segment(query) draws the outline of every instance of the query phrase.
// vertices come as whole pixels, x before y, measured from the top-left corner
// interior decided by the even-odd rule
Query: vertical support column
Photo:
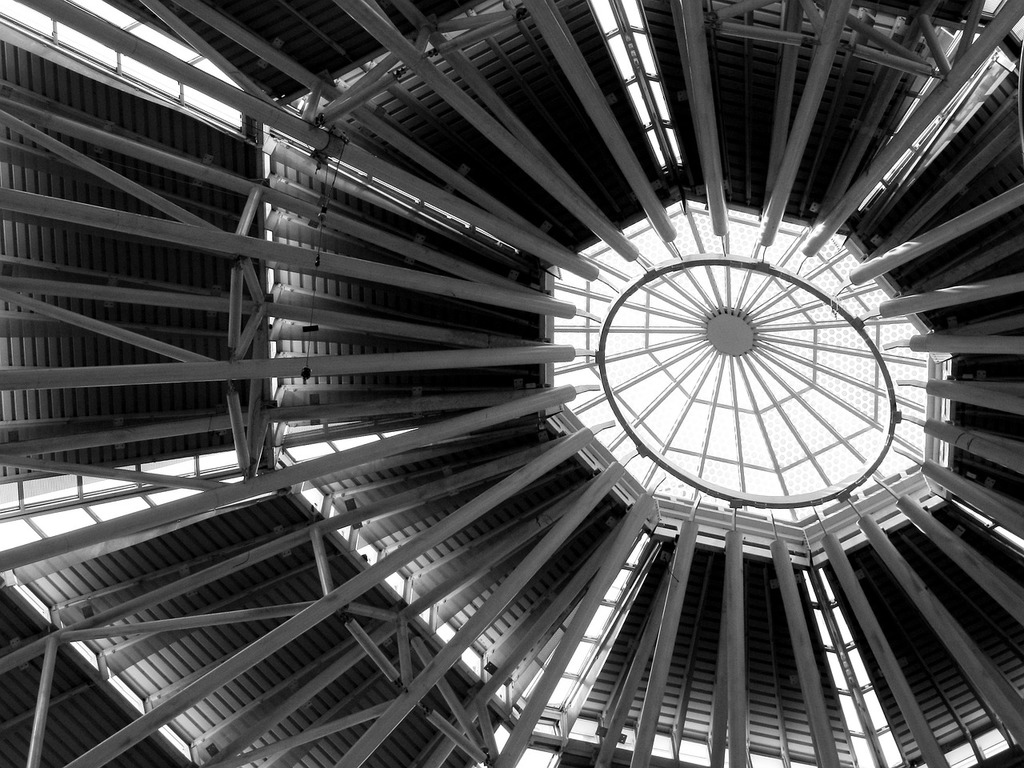
[[[725,601],[727,634],[726,641],[726,652],[729,664],[727,683],[729,708],[728,724],[729,762],[730,768],[747,768],[747,722],[748,712],[744,585],[743,548],[742,534],[735,529],[726,533],[726,596]]]
[[[717,656],[717,664],[711,715],[711,730],[709,747],[711,768],[725,768],[728,726],[728,665],[726,641],[728,633],[726,608],[723,601],[723,607],[721,612]]]
[[[692,520],[682,523],[670,571],[668,591],[658,631],[647,691],[644,699],[630,768],[646,768],[649,764],[676,640],[679,623],[695,549],[698,524]]]
[[[26,768],[39,768],[41,758],[47,720],[58,646],[58,640],[57,636],[51,636],[47,641],[43,660],[32,729]]]
[[[817,661],[814,656],[809,632],[788,547],[780,538],[771,543],[771,551],[782,597],[802,691],[806,705],[817,760],[820,768],[839,768],[839,759],[823,695],[823,686],[818,669]]]
[[[949,768],[949,764],[932,731],[902,670],[860,585],[844,550],[834,534],[826,533],[822,541],[826,553],[844,593],[863,632],[885,679],[929,768]]]
[[[1024,743],[1024,707],[1020,694],[991,659],[986,656],[948,610],[934,595],[906,561],[874,520],[868,517],[861,517],[858,524],[879,556],[949,651],[977,692],[985,701],[1018,743]]]

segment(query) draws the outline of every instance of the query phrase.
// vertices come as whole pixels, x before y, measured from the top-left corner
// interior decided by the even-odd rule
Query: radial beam
[[[674,652],[683,604],[685,600],[699,525],[693,521],[683,521],[670,569],[668,590],[663,613],[658,624],[657,638],[647,687],[638,724],[630,768],[646,768],[650,764],[656,732],[669,675],[669,670]]]
[[[777,79],[777,94],[774,106],[768,170],[765,189],[769,196],[774,188],[787,142],[789,130],[799,50],[793,46],[786,46],[782,52]],[[799,34],[802,26],[802,16],[799,3],[791,0],[785,4],[785,30],[790,34]]]
[[[70,763],[66,768],[86,768],[104,764],[146,738],[157,729],[308,631],[390,575],[464,528],[576,453],[592,439],[592,434],[585,429],[547,452],[540,458],[496,484],[434,526],[425,534],[359,573],[303,611],[241,650],[222,664],[189,685]],[[365,735],[346,755],[360,754],[355,747],[370,740]],[[379,720],[366,733],[379,731]],[[461,647],[451,660],[452,665],[462,653]],[[385,729],[384,737],[396,726],[396,722]],[[368,753],[350,765],[360,765]],[[492,596],[487,608],[499,602]],[[390,716],[382,722],[389,723],[394,719]],[[481,610],[473,618],[489,612]],[[427,677],[426,671],[417,680]],[[282,470],[268,476],[280,475]]]
[[[373,0],[352,0],[337,5],[389,50],[394,53],[436,93],[479,130],[504,154],[532,178],[536,180],[577,218],[600,236],[603,231],[615,236],[618,231],[603,215],[598,213],[590,200],[582,197],[517,138],[507,130],[486,110],[424,58],[390,21]],[[634,247],[630,246],[625,255],[636,257]],[[659,204],[659,208],[667,222],[667,217]],[[616,243],[622,239],[613,237]],[[658,199],[650,192],[651,198]]]
[[[566,269],[588,280],[594,280],[599,273],[596,267],[530,226],[524,226],[518,217],[507,218],[489,212],[424,180],[415,174],[405,171],[385,162],[354,144],[346,150],[345,162],[356,168],[488,231],[493,235],[526,251],[549,263]],[[290,145],[272,139],[265,143],[265,148],[274,158],[291,167],[304,172],[342,191],[357,193],[345,180],[322,166],[318,168],[317,161]]]
[[[190,363],[117,365],[68,368],[12,368],[0,372],[0,389],[46,389],[198,382],[275,377],[298,377],[303,367],[309,367],[315,377],[342,376],[415,370],[419,371],[568,362],[576,357],[576,349],[562,345],[539,345],[531,347],[518,347],[340,356],[323,356],[304,358],[281,358]]]
[[[838,49],[851,5],[853,0],[832,0],[827,7],[823,27],[818,36],[818,44],[814,50],[801,97],[769,200],[762,215],[760,246],[767,247],[773,243],[786,208],[800,166],[831,71],[833,60]]]
[[[37,693],[37,697],[27,759],[26,768],[39,768],[41,762],[46,726],[50,704],[50,699],[57,655],[58,646],[56,638],[51,638],[47,641]]]
[[[1017,336],[969,336],[945,333],[931,333],[924,335],[914,335],[909,340],[909,347],[912,351],[930,353],[1002,355],[1024,356],[1024,338]]]
[[[136,198],[178,221],[206,228],[215,228],[211,223],[173,203],[150,189],[129,179],[121,174],[77,151],[29,124],[21,120],[0,106],[3,122],[14,132],[22,134],[25,138],[46,149],[61,158]]]
[[[646,671],[660,633],[661,619],[663,615],[671,577],[671,571],[666,571],[638,637],[625,675],[613,701],[613,709],[602,719],[607,729],[601,741],[600,749],[595,761],[595,768],[610,768],[615,750],[633,704],[637,690]]]
[[[949,768],[949,764],[914,694],[870,604],[840,543],[834,534],[826,533],[821,540],[831,565],[884,678],[929,768]]]
[[[99,546],[109,539],[144,530],[240,502],[355,466],[486,428],[570,402],[575,396],[574,387],[560,387],[497,406],[477,411],[323,457],[304,462],[261,475],[244,482],[209,491],[189,498],[167,503],[149,510],[11,549],[4,553],[4,569],[16,568],[60,555]]]
[[[20,212],[87,226],[100,227],[112,232],[137,236],[201,250],[233,258],[239,253],[310,273],[316,272],[317,250],[273,242],[100,207],[16,190],[0,189],[0,205],[12,212]],[[426,293],[450,297],[527,312],[535,311],[569,318],[576,314],[573,306],[538,293],[534,296],[524,295],[522,291],[510,290],[334,254],[322,254],[322,265],[318,272],[375,282]]]
[[[922,234],[873,258],[850,272],[849,281],[855,285],[860,285],[875,277],[880,276],[930,253],[943,245],[963,236],[1024,205],[1024,184],[1021,184]]]
[[[1024,709],[1021,705],[1021,696],[999,668],[978,646],[907,562],[873,518],[862,516],[857,523],[881,559],[952,656],[982,699],[992,710],[1017,743],[1024,743]]]
[[[896,134],[878,152],[864,171],[829,209],[823,211],[801,248],[805,255],[814,254],[834,235],[872,190],[899,160],[984,63],[1024,15],[1024,0],[1008,0],[981,33],[957,59],[949,74],[912,112]]]
[[[625,258],[632,259],[637,258],[637,249],[618,228],[611,224],[579,185],[561,165],[556,158],[534,135],[529,128],[506,103],[467,56],[457,50],[445,52],[445,57],[458,75],[478,96],[503,124],[507,130],[515,136],[556,175],[593,211],[595,222],[606,222],[596,234],[600,237],[614,250]]]
[[[930,379],[924,386],[928,395],[1017,415],[1024,416],[1024,398],[1010,392],[1004,392],[985,387],[977,383],[971,382]],[[898,384],[902,386],[921,386],[920,382],[900,380]]]
[[[824,690],[805,617],[805,609],[801,600],[789,549],[781,539],[775,539],[770,547],[784,607],[801,687],[803,693],[816,756],[820,768],[841,768],[823,692]]]
[[[332,156],[339,156],[345,145],[345,140],[313,125],[279,106],[252,95],[217,77],[203,71],[165,50],[115,26],[102,18],[61,0],[34,0],[34,8],[54,17],[103,44],[132,57],[151,67],[232,107],[247,115]]]
[[[550,559],[622,474],[621,466],[614,464],[598,477],[605,480],[592,486],[593,493],[587,494],[588,504],[581,503],[557,522],[543,539],[526,556],[517,567],[488,598],[483,605],[460,629],[407,688],[393,702],[386,713],[351,747],[337,764],[335,768],[356,768],[363,764],[439,679],[455,664],[462,654],[497,617],[534,576],[539,569]],[[616,542],[628,538],[630,546],[651,509],[639,503],[616,528]],[[611,554],[619,555],[616,548]]]
[[[717,124],[716,109],[702,9],[701,5],[683,0],[669,0],[681,58],[689,63],[688,68],[684,68],[692,120],[699,147],[699,155],[709,211],[714,235],[725,238],[728,234],[728,215],[726,207],[720,143]]]
[[[654,192],[652,186],[608,104],[567,25],[552,0],[524,0],[524,4],[583,106],[593,125],[604,141],[616,164],[660,237],[667,243],[675,241],[676,233],[663,204]]]
[[[1008,438],[1001,437],[988,432],[963,428],[953,424],[934,419],[929,419],[922,424],[925,434],[944,441],[952,448],[958,448],[998,464],[1011,470],[1024,475],[1024,443]]]
[[[1009,577],[983,555],[938,521],[913,498],[903,495],[897,500],[897,507],[941,550],[979,585],[1011,616],[1024,627],[1024,587]]]
[[[627,556],[634,545],[641,526],[654,510],[653,498],[646,495],[636,502],[612,534],[614,542],[579,603],[557,646],[547,661],[540,680],[534,685],[531,695],[495,764],[495,768],[515,768],[529,744],[533,731],[566,667]]]
[[[727,635],[726,640],[726,653],[729,663],[727,682],[729,709],[728,719],[729,727],[728,736],[730,768],[747,768],[748,758],[748,720],[747,665],[743,547],[742,534],[735,529],[726,533],[726,564],[725,603]]]
[[[931,481],[964,500],[968,504],[980,511],[983,515],[1017,536],[1024,537],[1024,505],[1014,499],[990,490],[930,460],[926,460],[922,467],[922,474]]]

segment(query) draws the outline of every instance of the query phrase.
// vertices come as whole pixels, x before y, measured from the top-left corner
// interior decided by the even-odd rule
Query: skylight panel
[[[136,24],[126,30],[137,37],[158,47],[162,50],[184,61],[190,61],[198,57],[196,52],[167,35],[149,26],[142,24]]]
[[[131,25],[138,23],[134,18],[111,5],[103,0],[69,0],[74,4],[89,11],[95,15],[116,26],[123,29]]]
[[[91,37],[61,23],[56,23],[56,29],[57,39],[60,43],[69,47],[109,68],[116,68],[118,59],[117,52],[110,48],[96,41]]]
[[[150,506],[143,497],[136,496],[116,500],[104,503],[90,505],[90,510],[102,521],[106,521],[146,509]]]
[[[630,229],[642,257],[628,266],[602,245],[587,253],[602,265],[601,280],[565,288],[581,306],[604,319],[603,325],[587,317],[557,322],[554,341],[599,347],[598,366],[575,363],[555,367],[556,378],[571,372],[573,384],[584,383],[596,373],[606,379],[604,391],[573,404],[580,418],[595,425],[612,414],[619,423],[599,438],[640,482],[691,497],[694,477],[708,482],[695,487],[726,499],[740,498],[747,504],[791,507],[804,511],[869,478],[873,467],[891,475],[913,466],[907,455],[919,454],[925,440],[921,428],[907,420],[896,425],[892,408],[923,415],[923,392],[891,394],[882,362],[920,378],[926,358],[903,348],[898,355],[879,349],[882,337],[912,335],[906,322],[870,318],[860,331],[856,318],[873,314],[869,298],[885,296],[876,287],[862,293],[841,289],[854,257],[833,239],[811,260],[792,257],[804,230],[792,224],[785,227],[783,249],[767,249],[761,256],[803,276],[794,282],[791,272],[752,267],[741,272],[736,257],[714,261],[724,242],[712,235],[709,215],[692,204],[688,212],[677,211],[677,248],[681,254],[697,254],[706,246],[708,260],[692,267],[679,265],[651,241],[651,227],[643,222]],[[731,215],[730,242],[756,248],[757,216]],[[718,344],[709,346],[711,318],[722,312],[756,320],[716,319]],[[889,433],[902,454],[886,449]],[[753,347],[741,337],[752,332],[757,340]],[[592,340],[599,326],[602,334],[596,346]],[[675,466],[683,475],[670,483]],[[662,453],[669,465],[658,463]]]
[[[4,522],[0,522],[0,551],[14,548],[37,541],[42,537],[24,520],[17,519]]]
[[[170,97],[177,99],[180,94],[180,85],[177,81],[138,61],[128,56],[121,55],[121,68],[123,73],[153,89],[161,92]]]
[[[39,12],[16,0],[7,0],[0,11],[2,15],[20,24],[47,36],[52,35],[54,28],[54,21],[48,16]]]
[[[67,510],[33,516],[33,523],[48,537],[58,535],[90,525],[94,524],[95,520],[81,507]]]

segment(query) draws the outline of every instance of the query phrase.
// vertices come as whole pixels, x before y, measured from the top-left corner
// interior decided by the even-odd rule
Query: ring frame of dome
[[[764,262],[738,257],[709,257],[702,255],[687,255],[655,266],[625,287],[611,305],[602,325],[597,353],[600,380],[608,403],[620,425],[640,453],[683,482],[708,495],[725,500],[733,507],[745,506],[768,509],[784,509],[813,506],[848,497],[852,491],[868,480],[884,459],[893,442],[896,426],[900,419],[894,385],[881,353],[864,329],[864,323],[846,310],[832,297],[806,280]],[[884,384],[888,405],[887,422],[882,432],[884,441],[873,458],[845,479],[816,491],[775,496],[750,493],[725,487],[696,476],[678,466],[663,455],[661,447],[652,447],[635,429],[620,407],[614,387],[610,383],[605,354],[608,338],[618,311],[630,298],[645,286],[669,274],[702,267],[723,267],[756,272],[779,279],[809,293],[843,320],[856,332],[873,358]]]

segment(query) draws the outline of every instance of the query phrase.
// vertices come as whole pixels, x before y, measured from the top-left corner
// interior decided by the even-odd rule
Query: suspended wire
[[[317,243],[315,248],[314,269],[312,277],[312,294],[310,308],[309,323],[302,328],[303,333],[311,333],[319,329],[314,322],[314,316],[318,277],[323,249],[323,241],[327,211],[329,204],[327,173],[325,172],[321,187],[320,209],[317,215],[318,225]],[[305,353],[304,365],[301,371],[301,377],[305,385],[311,377],[312,373],[309,363],[312,342],[304,339]],[[333,189],[339,173],[340,163],[347,145],[346,140],[334,165],[334,174],[329,187]],[[322,163],[318,159],[318,170]]]

